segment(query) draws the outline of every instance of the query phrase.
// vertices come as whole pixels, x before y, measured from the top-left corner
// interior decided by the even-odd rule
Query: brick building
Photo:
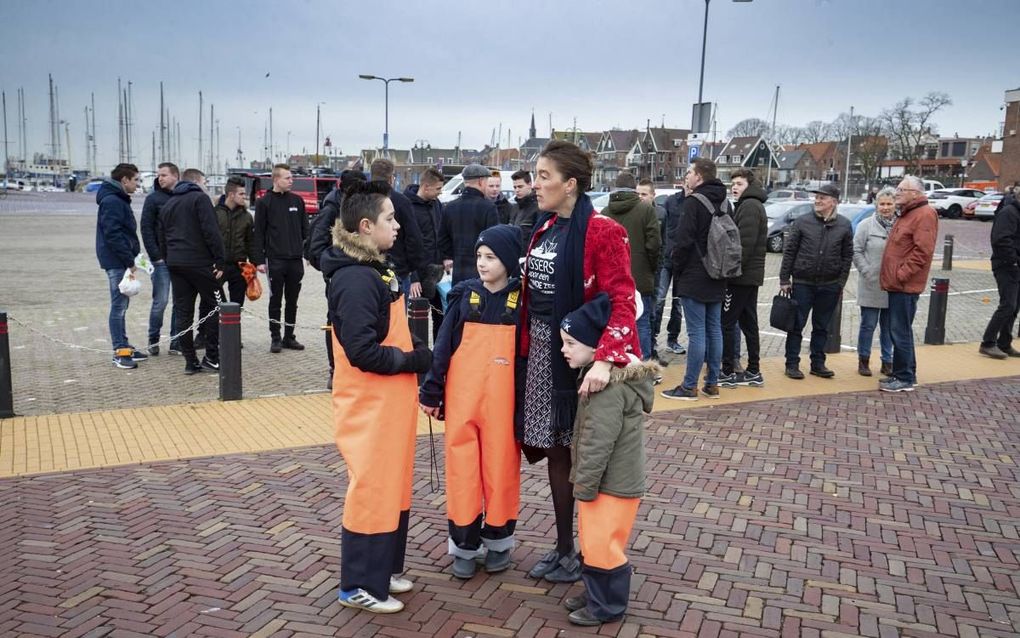
[[[1005,92],[1005,101],[1006,105],[1000,165],[999,185],[1003,190],[1008,186],[1020,181],[1020,88]]]

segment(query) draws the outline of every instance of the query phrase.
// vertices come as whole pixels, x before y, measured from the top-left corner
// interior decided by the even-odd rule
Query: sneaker
[[[487,573],[496,573],[504,571],[509,568],[511,563],[510,554],[510,550],[499,551],[499,552],[490,550],[486,554],[484,561],[484,568]]]
[[[588,602],[587,592],[585,592],[577,596],[569,597],[563,601],[563,605],[568,611],[573,612],[586,607]]]
[[[599,626],[605,623],[610,623],[617,622],[622,619],[623,615],[604,620],[597,618],[588,611],[587,607],[574,611],[568,615],[568,619],[572,624],[580,626]]]
[[[457,578],[465,580],[471,579],[475,575],[477,567],[477,563],[474,558],[470,559],[454,556],[451,568],[452,574]]]
[[[118,368],[125,369],[133,369],[137,368],[137,364],[131,354],[131,349],[127,348],[121,348],[116,350],[112,359],[112,363]]]
[[[338,598],[339,603],[344,606],[367,611],[374,613],[387,614],[400,612],[404,608],[404,604],[400,601],[389,595],[386,600],[380,600],[361,588],[348,591],[340,591]]]
[[[160,346],[156,343],[152,343],[147,348],[147,354],[150,356],[159,356],[160,352]]]
[[[1011,346],[1004,348],[999,348],[1004,352],[1008,355],[1007,356],[1016,358],[1020,357],[1020,351],[1016,350]]]
[[[220,367],[218,360],[213,360],[207,355],[203,357],[200,365],[204,368],[213,371],[218,371]]]
[[[832,370],[828,369],[824,364],[820,366],[812,366],[810,370],[810,374],[816,376],[823,378],[832,378],[836,375]]]
[[[554,549],[544,555],[536,565],[528,572],[528,576],[532,578],[541,578],[556,568],[561,557],[559,553]]]
[[[881,382],[879,386],[879,390],[886,392],[912,392],[915,388],[913,383],[894,378],[887,382]]]
[[[1008,354],[1000,349],[996,345],[988,346],[983,345],[979,347],[979,353],[994,359],[1001,360],[1008,358]]]
[[[138,362],[142,361],[146,361],[149,357],[149,356],[143,352],[138,350],[132,349],[131,357],[133,361]]]
[[[577,582],[581,577],[581,563],[580,558],[577,552],[571,552],[569,555],[561,557],[556,568],[545,575],[544,580],[556,583],[570,583]]]
[[[799,380],[805,379],[805,376],[798,366],[794,365],[788,365],[785,370],[785,375],[789,378]]]
[[[720,375],[718,383],[719,386],[729,388],[736,387],[741,376],[734,372],[728,373],[729,374],[724,373]]]
[[[192,375],[203,372],[204,368],[198,361],[192,361],[186,363],[184,371],[185,375]]]
[[[391,575],[388,590],[390,594],[397,594],[409,592],[413,587],[413,581],[395,575]]]
[[[662,392],[661,394],[664,398],[678,400],[694,401],[698,400],[697,388],[684,388],[681,384],[672,389]]]
[[[274,338],[271,342],[270,353],[278,353],[282,352],[282,341],[278,338]]]
[[[746,371],[737,378],[736,385],[739,386],[762,387],[764,384],[763,376],[760,372],[752,373]]]
[[[284,349],[287,349],[300,351],[305,349],[305,346],[297,341],[294,337],[287,337],[282,340],[281,345]]]
[[[717,385],[706,385],[701,388],[701,393],[707,397],[711,399],[720,399],[719,386]]]
[[[674,354],[681,355],[686,354],[687,350],[684,346],[675,341],[667,342],[667,350]]]

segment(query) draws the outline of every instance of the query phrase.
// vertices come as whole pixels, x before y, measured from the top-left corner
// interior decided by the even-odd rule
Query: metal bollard
[[[12,381],[7,312],[0,311],[0,418],[14,417]]]
[[[240,304],[224,302],[219,304],[219,353],[220,357],[219,380],[219,397],[221,401],[228,401],[239,400],[243,398],[242,382]]]
[[[424,343],[428,344],[428,325],[430,310],[430,305],[428,300],[422,297],[410,297],[408,303],[408,309],[409,327],[412,334]],[[419,374],[419,385],[424,381],[424,374]]]
[[[943,255],[943,260],[942,271],[952,271],[954,236],[947,234],[944,240]]]
[[[828,338],[824,348],[824,352],[830,354],[841,352],[841,331],[843,300],[843,291],[841,290],[839,294],[833,314],[828,327]]]
[[[932,345],[943,345],[945,341],[945,324],[950,280],[946,278],[933,278],[932,281],[927,324],[925,332],[924,343]]]

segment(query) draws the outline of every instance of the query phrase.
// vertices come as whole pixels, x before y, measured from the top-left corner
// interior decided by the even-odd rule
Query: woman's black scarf
[[[555,285],[551,346],[552,350],[552,377],[553,381],[551,425],[552,432],[564,432],[572,429],[578,401],[577,371],[570,368],[561,354],[562,344],[559,327],[565,316],[584,304],[584,261],[586,236],[590,218],[594,211],[588,195],[581,194],[574,206],[563,245],[555,259],[554,279]]]

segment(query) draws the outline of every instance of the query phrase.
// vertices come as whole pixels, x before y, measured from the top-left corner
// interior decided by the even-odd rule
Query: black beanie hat
[[[475,251],[483,245],[491,249],[503,264],[511,278],[520,276],[520,257],[522,253],[522,242],[520,229],[515,226],[502,224],[490,227],[481,232],[475,245]]]
[[[560,326],[563,331],[578,341],[592,348],[596,348],[605,328],[608,324],[611,312],[611,304],[608,294],[601,292],[588,302],[566,316],[562,321]]]

